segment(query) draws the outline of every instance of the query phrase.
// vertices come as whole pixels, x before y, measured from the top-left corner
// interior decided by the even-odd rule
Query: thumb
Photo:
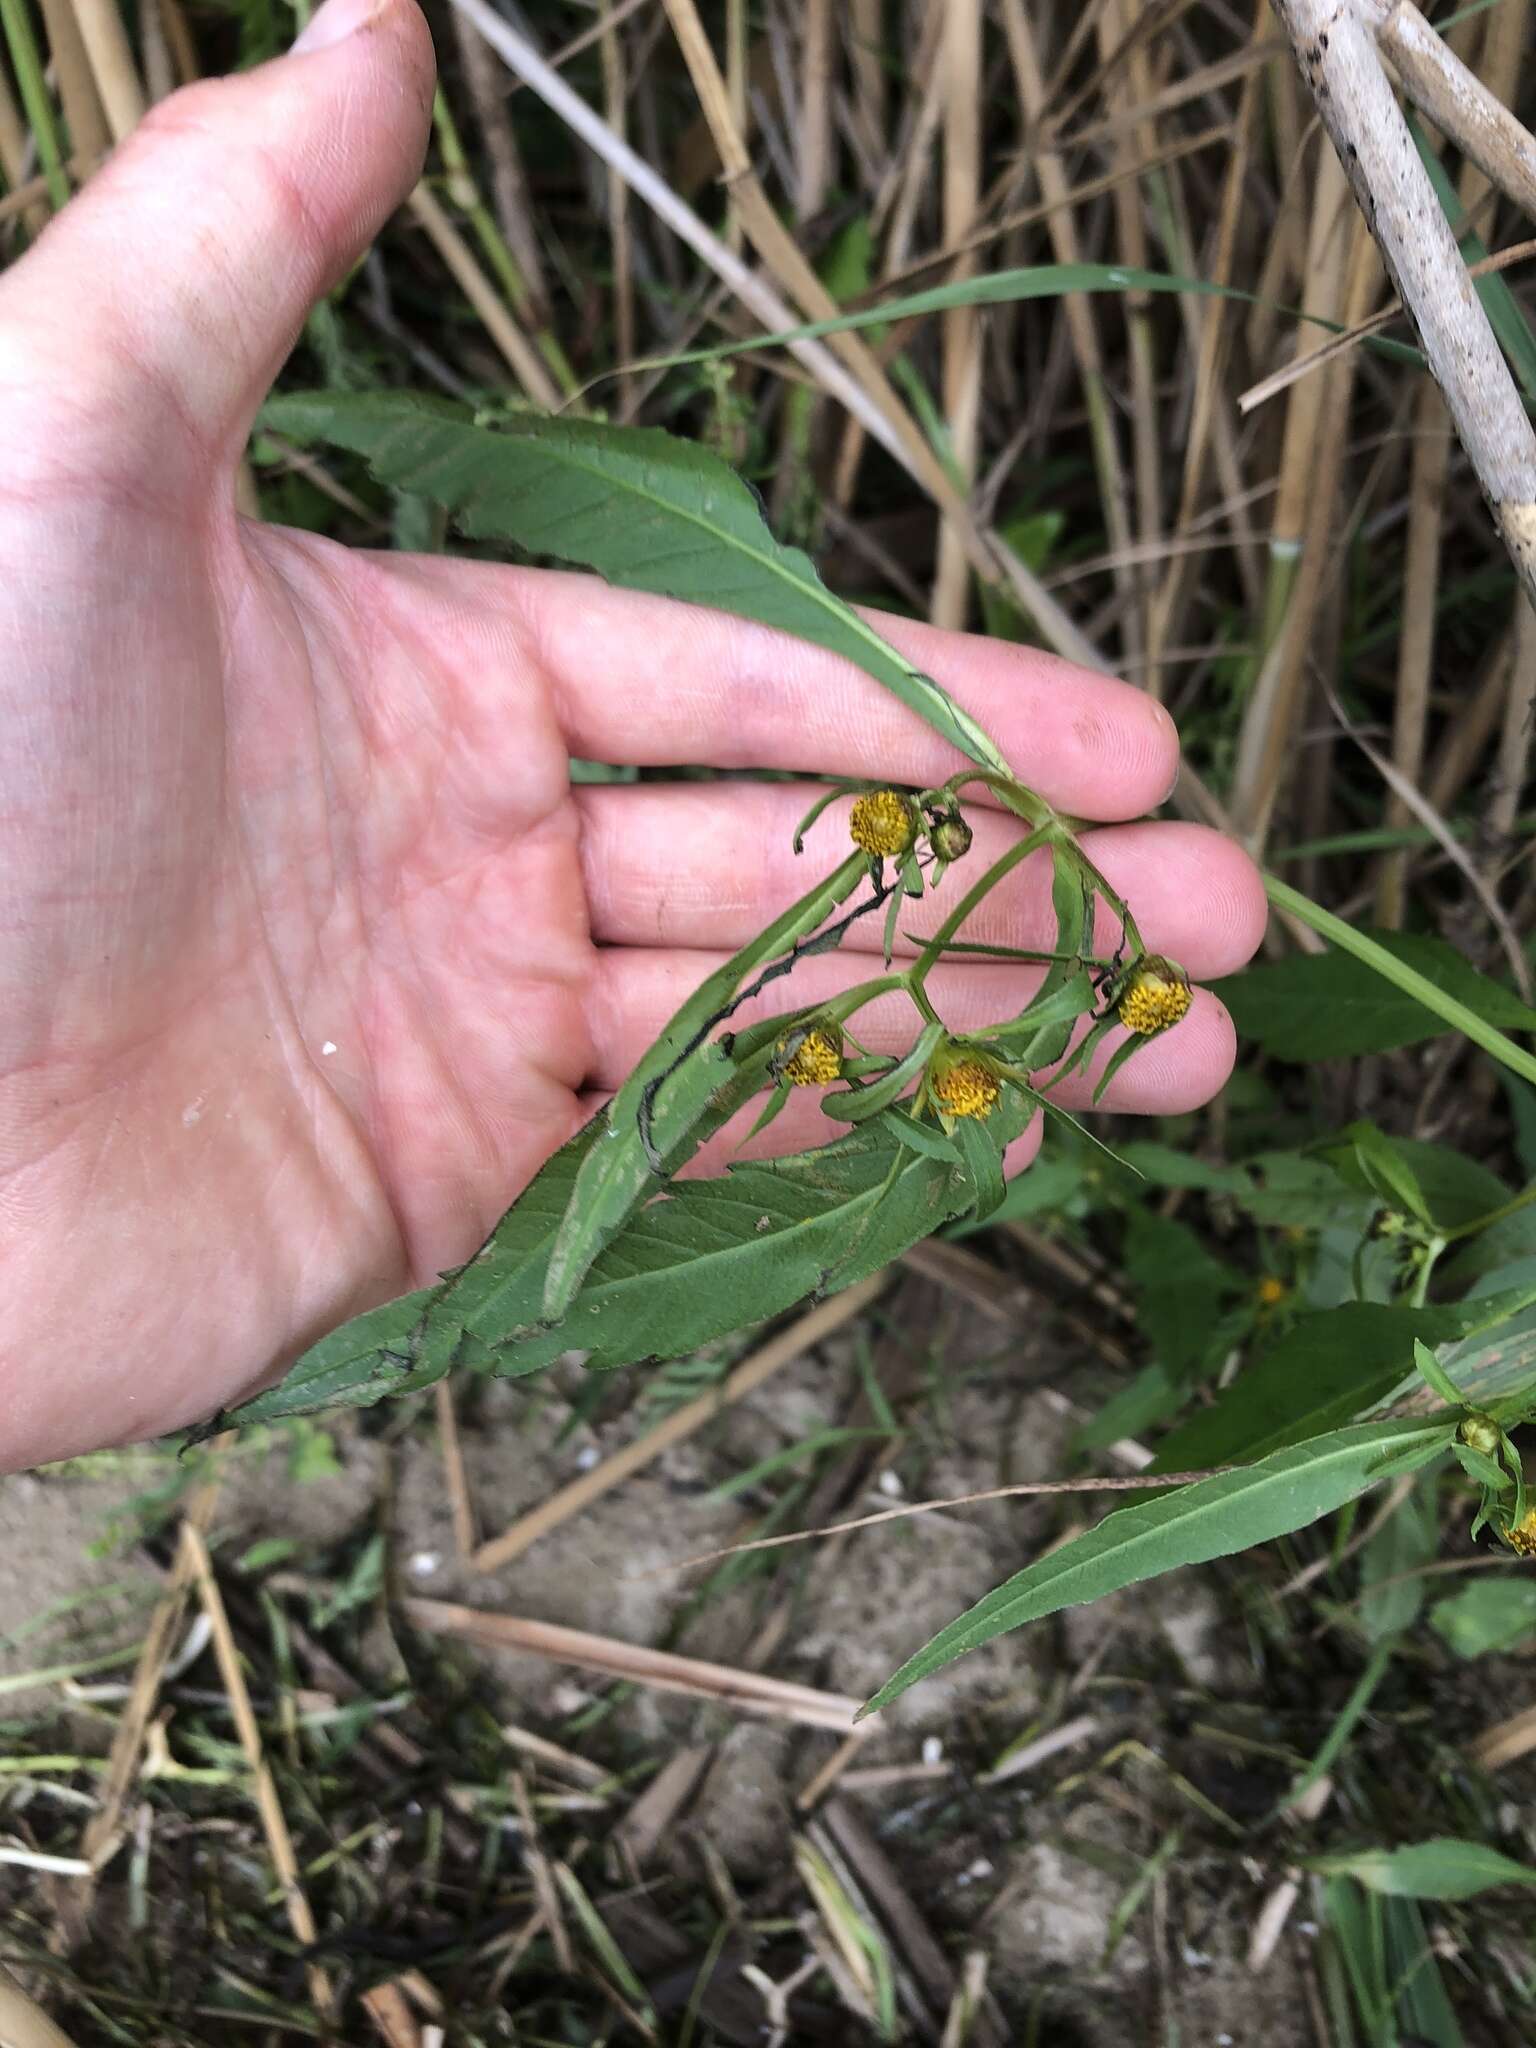
[[[231,463],[311,304],[347,269],[410,189],[422,165],[434,83],[432,40],[414,0],[327,0],[288,54],[248,73],[194,84],[161,102],[0,284],[0,324],[7,337],[4,383],[28,381],[25,364],[37,347],[31,382],[42,386],[38,430],[64,435],[78,458],[84,432],[101,460],[103,435],[126,456],[142,450],[160,469],[173,451],[197,462]]]

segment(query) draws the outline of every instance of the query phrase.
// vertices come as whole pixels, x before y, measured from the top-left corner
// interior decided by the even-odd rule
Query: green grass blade
[[[1263,881],[1270,901],[1367,965],[1526,1080],[1536,1083],[1536,1058],[1468,1006],[1436,986],[1370,938],[1267,872]]]

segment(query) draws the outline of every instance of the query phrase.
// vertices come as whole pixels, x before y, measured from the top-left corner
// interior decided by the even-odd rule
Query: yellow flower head
[[[862,794],[853,805],[849,823],[850,835],[855,846],[873,856],[899,857],[909,850],[916,836],[920,816],[912,800],[893,789],[886,788]]]
[[[1257,1292],[1261,1307],[1275,1307],[1285,1298],[1287,1291],[1285,1284],[1278,1276],[1267,1274],[1260,1278]]]
[[[1127,1031],[1143,1036],[1151,1037],[1175,1025],[1186,1015],[1192,1001],[1189,981],[1185,971],[1162,955],[1144,955],[1127,974],[1115,1005],[1116,1018]]]
[[[820,1024],[786,1033],[777,1042],[775,1050],[775,1068],[778,1076],[796,1086],[825,1086],[841,1077],[843,1054],[841,1034],[834,1025]]]
[[[1000,1084],[996,1076],[979,1059],[961,1058],[935,1070],[932,1081],[933,1099],[942,1113],[948,1117],[985,1119],[990,1115],[1000,1096]]]
[[[1536,1508],[1527,1508],[1524,1514],[1504,1531],[1504,1540],[1513,1551],[1517,1551],[1521,1557],[1536,1557]]]

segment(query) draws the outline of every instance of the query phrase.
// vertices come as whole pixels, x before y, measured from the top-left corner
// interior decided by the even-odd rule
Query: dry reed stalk
[[[1086,408],[1101,507],[1112,552],[1122,557],[1132,544],[1128,485],[1091,299],[1081,294],[1067,294],[1060,302],[1074,354]],[[1047,101],[1043,72],[1025,0],[1001,0],[1003,25],[1027,137],[1036,139],[1043,124]],[[1048,207],[1048,232],[1056,263],[1069,266],[1081,260],[1067,179],[1059,157],[1050,149],[1037,146],[1030,151],[1040,191]],[[1113,572],[1117,593],[1129,603],[1134,591],[1134,581],[1124,562]]]
[[[0,169],[12,190],[0,200],[0,224],[21,215],[30,235],[37,236],[51,215],[48,200],[48,179],[44,176],[28,177],[30,165],[29,133],[13,95],[5,67],[0,64]]]
[[[742,137],[732,122],[729,95],[694,0],[663,0],[719,156],[724,183],[738,209],[745,233],[779,286],[809,320],[835,319],[839,309],[771,203],[753,168]],[[877,356],[859,332],[844,332],[828,336],[828,347],[850,373],[879,418],[905,467],[936,502],[945,518],[959,529],[970,556],[989,580],[995,580],[998,565],[945,469],[894,390]]]
[[[861,148],[872,164],[880,162],[886,151],[887,107],[886,75],[883,59],[882,0],[850,0],[847,17],[847,30],[853,89],[852,115]]]
[[[463,77],[489,161],[489,194],[495,220],[518,275],[522,295],[516,309],[536,333],[543,333],[550,321],[550,303],[541,249],[533,221],[527,178],[515,131],[502,90],[504,74],[488,45],[468,17],[455,9],[452,15]],[[619,17],[606,0],[598,31],[606,53],[607,41],[616,34]]]
[[[1000,576],[1058,653],[1087,667],[1105,667],[1097,649],[995,530],[981,530],[917,427],[888,384],[877,360],[854,334],[843,333],[829,349],[813,339],[788,344],[830,394],[846,406],[964,532],[972,564],[990,583]],[[676,194],[554,73],[528,42],[481,0],[451,0],[470,16],[500,55],[605,161],[614,163],[661,219],[723,279],[755,316],[779,328],[797,324],[794,314],[772,286],[746,267]],[[748,166],[735,175],[733,188],[750,236],[777,275],[791,274],[807,295],[801,305],[814,318],[834,318],[837,310],[783,226]],[[728,98],[692,0],[667,0],[668,12],[692,27],[686,47],[701,66],[712,123],[723,122],[724,155],[734,164],[745,160],[739,137],[728,125]],[[844,368],[845,359],[858,364],[858,375]]]
[[[937,59],[943,36],[943,0],[931,0],[925,14],[913,75],[924,82],[914,115],[909,105],[903,121],[903,137],[899,139],[870,209],[871,231],[879,233],[884,222],[885,243],[881,265],[881,291],[901,274],[910,251],[923,182],[942,120],[944,71]],[[852,502],[867,439],[861,423],[851,416],[846,420],[833,467],[829,496],[836,511],[845,515]],[[882,364],[892,361],[905,342],[905,325],[891,332],[875,347]],[[918,592],[913,601],[914,611],[923,609],[923,596]]]
[[[360,2000],[375,2031],[387,2048],[421,2048],[421,2029],[404,1994],[395,1980],[388,1980],[361,1993]]]
[[[1156,360],[1149,293],[1129,288],[1119,296],[1128,344],[1136,541],[1149,554],[1157,549],[1161,527],[1161,462]],[[1118,183],[1112,196],[1118,254],[1128,267],[1144,271],[1150,264],[1140,184],[1126,180]],[[1122,617],[1122,641],[1127,660],[1138,662],[1150,636],[1151,581],[1140,568],[1132,578],[1138,600]],[[1097,17],[1100,60],[1107,63],[1123,43],[1130,20],[1123,0],[1108,0]],[[1149,154],[1147,130],[1140,126],[1120,132],[1115,155],[1122,165],[1132,156]],[[1145,50],[1137,50],[1127,59],[1132,98],[1147,98]],[[1161,670],[1153,665],[1143,672],[1143,682],[1155,697],[1163,695]]]
[[[797,159],[796,213],[802,222],[813,218],[825,204],[834,166],[833,101],[834,21],[831,0],[803,0],[799,119],[796,125]]]
[[[0,2043],[5,2048],[75,2048],[70,2039],[21,1989],[9,1973],[0,1966]]]
[[[1304,684],[1326,576],[1335,565],[1335,525],[1353,381],[1352,357],[1343,357],[1322,374],[1292,387],[1270,546],[1270,577],[1266,600],[1266,656],[1249,700],[1241,728],[1230,810],[1255,853],[1264,845],[1291,751],[1305,695]],[[1377,294],[1379,267],[1370,240],[1353,215],[1341,175],[1325,147],[1320,157],[1307,268],[1314,287],[1314,310],[1326,318],[1348,320],[1352,309],[1362,315]]]
[[[1515,646],[1511,663],[1499,745],[1490,789],[1487,817],[1488,828],[1496,841],[1506,841],[1513,829],[1528,769],[1536,707],[1536,611],[1521,606],[1515,619]],[[1498,844],[1493,853],[1496,866],[1507,857],[1507,849]]]
[[[1526,11],[1522,0],[1503,0],[1490,16],[1480,76],[1474,74],[1417,8],[1400,0],[1357,0],[1362,15],[1399,76],[1407,95],[1439,130],[1462,150],[1488,181],[1504,192],[1527,215],[1536,214],[1536,141],[1504,104],[1512,97],[1522,54]]]
[[[719,1388],[679,1407],[653,1429],[561,1489],[479,1548],[472,1561],[482,1574],[498,1570],[524,1553],[531,1545],[660,1456],[663,1451],[688,1438],[728,1406],[748,1395],[781,1369],[872,1304],[890,1281],[888,1269],[820,1304],[769,1339],[737,1367]]]
[[[72,0],[39,0],[52,62],[54,80],[69,135],[71,153],[88,167],[93,166],[108,152],[111,140]]]
[[[1491,1771],[1518,1760],[1536,1748],[1536,1704],[1489,1727],[1469,1745],[1468,1752],[1471,1761],[1480,1769]]]
[[[147,1732],[159,1694],[161,1682],[195,1578],[190,1556],[179,1547],[163,1590],[146,1630],[127,1700],[119,1718],[109,1753],[97,1808],[82,1833],[81,1851],[94,1873],[100,1869],[120,1841],[122,1811],[137,1774]],[[222,1457],[234,1439],[228,1432],[213,1443],[211,1473],[188,1498],[184,1519],[202,1535],[210,1528],[218,1497]],[[79,1901],[82,1910],[88,1903],[95,1880],[94,1875],[83,1883]]]
[[[1200,332],[1194,356],[1194,388],[1174,534],[1181,539],[1190,534],[1203,492],[1215,409],[1230,351],[1232,309],[1229,301],[1215,297],[1194,302]],[[1263,68],[1255,64],[1245,75],[1218,215],[1212,257],[1201,273],[1220,286],[1233,282],[1237,240],[1258,125]],[[1194,553],[1173,553],[1151,608],[1148,635],[1149,688],[1168,649],[1181,638],[1196,560]],[[1258,572],[1251,547],[1243,543],[1235,552],[1249,592],[1250,609],[1256,609]],[[1268,0],[1257,0],[1249,46],[1267,43]]]
[[[948,0],[940,55],[943,80],[943,231],[947,242],[958,243],[973,231],[979,201],[981,169],[982,25],[980,0]],[[980,318],[975,307],[954,307],[943,313],[941,325],[943,406],[955,474],[965,489],[973,482],[979,441],[982,359]],[[966,623],[970,587],[969,564],[963,538],[947,520],[941,527],[930,614],[933,623],[956,630]],[[957,282],[975,273],[974,260],[961,257],[950,274]]]
[[[630,363],[637,353],[632,231],[629,210],[629,187],[613,166],[606,166],[607,215],[613,277],[615,350],[621,366]],[[627,129],[627,73],[623,41],[612,21],[612,0],[600,0],[604,30],[601,51],[606,120],[615,133],[623,139]],[[622,369],[616,381],[617,413],[622,420],[632,417],[635,379]]]
[[[1354,0],[1275,0],[1309,88],[1401,297],[1413,318],[1423,350],[1494,516],[1496,528],[1529,599],[1536,604],[1536,436],[1525,410],[1387,79],[1365,14]],[[1500,166],[1492,157],[1483,165],[1496,180]]]
[[[526,336],[457,228],[424,180],[412,190],[406,208],[425,232],[445,266],[481,320],[525,396],[549,411],[559,408],[562,395],[531,340]]]
[[[509,1776],[522,1833],[522,1852],[542,1920],[550,1935],[557,1965],[563,1973],[570,1974],[574,1968],[574,1950],[565,1921],[551,1861],[543,1849],[536,1816],[525,1778],[521,1772],[514,1770]]]
[[[1423,768],[1434,649],[1443,501],[1449,467],[1450,427],[1443,400],[1432,381],[1426,380],[1417,396],[1412,444],[1408,529],[1404,561],[1403,620],[1394,711],[1393,762],[1399,773],[1417,787]],[[1508,0],[1487,17],[1482,60],[1485,85],[1500,101],[1511,96],[1516,88],[1525,30],[1526,0]],[[1385,855],[1377,879],[1376,922],[1391,929],[1403,922],[1410,853],[1404,848]],[[1458,198],[1465,213],[1477,207],[1491,187],[1476,161],[1466,162],[1459,181]],[[1410,810],[1401,796],[1391,795],[1384,818],[1389,827],[1399,828],[1410,822]],[[1518,660],[1511,668],[1511,680],[1521,671]]]
[[[435,1405],[446,1483],[451,1505],[456,1552],[462,1562],[470,1559],[477,1545],[476,1520],[464,1462],[451,1380],[439,1380],[434,1391]]]
[[[1451,445],[1449,421],[1437,387],[1426,379],[1415,398],[1407,532],[1403,560],[1403,597],[1394,706],[1393,761],[1400,774],[1416,785],[1423,768],[1434,651],[1443,503]],[[1376,885],[1376,919],[1381,926],[1396,929],[1403,923],[1409,857],[1406,849],[1391,852],[1382,861]],[[1384,817],[1388,827],[1400,828],[1410,820],[1403,798],[1390,795]]]
[[[847,1733],[860,1703],[850,1698],[772,1678],[756,1672],[685,1657],[557,1625],[413,1596],[401,1604],[407,1620],[427,1633],[454,1636],[500,1650],[511,1650],[569,1664],[612,1678],[720,1703],[746,1713]]]
[[[1257,261],[1256,303],[1247,310],[1244,328],[1249,359],[1258,364],[1272,359],[1284,308],[1296,304],[1304,281],[1308,222],[1296,188],[1304,163],[1308,126],[1303,114],[1303,96],[1293,63],[1282,61],[1266,66],[1266,120],[1280,203],[1279,215]],[[1277,30],[1272,0],[1265,0],[1260,31],[1267,37]]]
[[[1498,728],[1503,705],[1511,687],[1511,669],[1516,653],[1517,632],[1513,620],[1489,654],[1471,696],[1463,701],[1454,720],[1450,721],[1427,771],[1426,786],[1427,799],[1438,813],[1449,814],[1470,778],[1490,738]]]
[[[108,126],[115,142],[124,141],[142,119],[146,104],[123,19],[115,0],[73,0],[75,17]]]
[[[253,1775],[253,1794],[293,1934],[307,1948],[314,1947],[319,1931],[301,1883],[298,1864],[271,1770],[265,1759],[259,1730],[239,1657],[203,1535],[189,1518],[181,1524],[181,1545],[212,1630],[212,1644],[241,1748]],[[334,1996],[329,1978],[317,1963],[305,1967],[310,1996],[323,2018],[332,2012]]]
[[[159,13],[165,37],[171,53],[178,85],[194,81],[200,74],[200,67],[190,29],[180,0],[159,0]]]
[[[139,9],[139,55],[147,101],[153,105],[165,99],[176,89],[177,81],[172,56],[159,6],[149,1]]]

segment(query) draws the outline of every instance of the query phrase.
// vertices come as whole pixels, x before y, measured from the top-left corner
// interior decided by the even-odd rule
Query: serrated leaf
[[[414,1383],[413,1340],[425,1312],[440,1290],[428,1287],[395,1299],[345,1322],[303,1353],[280,1382],[207,1426],[206,1435],[226,1425],[243,1426],[316,1413],[340,1406],[367,1406]]]
[[[1461,1900],[1506,1884],[1536,1885],[1536,1868],[1521,1864],[1481,1842],[1445,1837],[1391,1849],[1375,1848],[1311,1859],[1307,1867],[1327,1876],[1349,1876],[1368,1890],[1381,1895],[1422,1899]]]
[[[724,1043],[703,1041],[730,1002],[776,963],[787,963],[818,934],[835,940],[838,924],[821,934],[834,910],[856,890],[868,867],[863,855],[854,853],[704,980],[681,1005],[609,1103],[607,1130],[583,1161],[548,1261],[543,1312],[548,1319],[564,1314],[593,1259],[665,1175],[676,1172],[754,1089],[734,1084],[743,1078]],[[760,1066],[765,1062],[772,1031],[759,1026]]]
[[[363,457],[378,480],[440,503],[468,536],[509,540],[530,551],[592,569],[616,585],[695,602],[795,634],[857,663],[972,761],[996,770],[1007,767],[984,730],[823,584],[806,554],[776,542],[747,483],[709,450],[657,430],[517,413],[492,426],[478,424],[460,409],[400,393],[310,393],[269,399],[263,423],[298,441],[343,447]]]
[[[937,1159],[904,1148],[881,1117],[829,1145],[786,1158],[735,1165],[721,1178],[677,1182],[639,1212],[593,1263],[567,1314],[551,1326],[541,1327],[541,1275],[535,1270],[518,1275],[519,1297],[504,1289],[496,1301],[494,1324],[481,1314],[469,1317],[471,1333],[496,1348],[493,1371],[518,1375],[540,1369],[567,1350],[582,1350],[594,1370],[681,1355],[721,1335],[784,1310],[809,1295],[833,1292],[871,1274],[949,1218],[970,1208],[975,1187],[956,1159]]]
[[[1183,1566],[1227,1555],[1311,1524],[1374,1484],[1374,1464],[1387,1452],[1426,1463],[1449,1442],[1454,1423],[1388,1421],[1354,1426],[1281,1451],[1253,1466],[1202,1480],[1111,1514],[1092,1530],[1046,1555],[983,1598],[911,1657],[862,1710],[866,1715],[889,1704],[925,1676],[996,1637],[1070,1606],[1080,1605]]]

